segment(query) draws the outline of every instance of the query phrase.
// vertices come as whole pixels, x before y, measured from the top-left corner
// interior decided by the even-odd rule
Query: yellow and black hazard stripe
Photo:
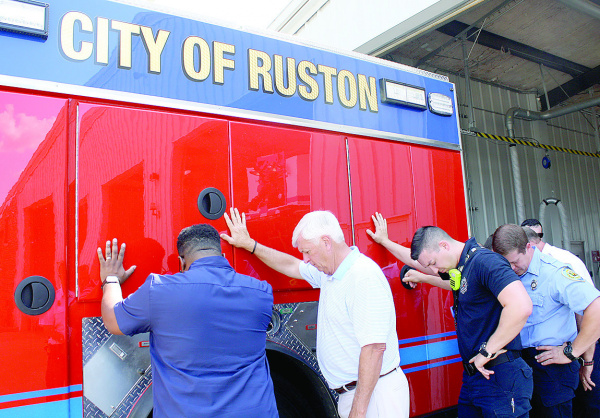
[[[560,152],[578,155],[600,158],[600,154],[584,151],[577,150],[554,146],[538,143],[531,141],[524,140],[518,139],[502,136],[478,132],[474,132],[476,136],[510,143],[538,148]]]

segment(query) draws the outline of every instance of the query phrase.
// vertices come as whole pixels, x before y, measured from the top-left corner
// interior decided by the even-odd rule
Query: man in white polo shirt
[[[230,217],[225,213],[225,219],[232,235],[221,234],[222,239],[237,247],[248,250],[270,267],[287,276],[308,281],[314,287],[320,288],[317,334],[317,359],[321,370],[330,387],[339,394],[338,411],[341,418],[352,417],[380,418],[409,416],[409,393],[407,380],[399,365],[399,354],[395,310],[389,285],[379,266],[372,260],[359,252],[358,248],[347,246],[338,220],[331,212],[323,211],[310,212],[301,219],[293,232],[292,243],[303,255],[303,261],[290,255],[259,244],[251,238],[246,227],[245,215],[232,207]]]

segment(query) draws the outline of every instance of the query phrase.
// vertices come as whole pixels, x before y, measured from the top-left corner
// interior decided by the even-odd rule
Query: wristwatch
[[[120,280],[119,277],[112,275],[111,276],[107,276],[104,282],[102,282],[101,287],[102,290],[104,290],[104,286],[107,284],[120,284]]]
[[[486,349],[487,345],[487,342],[483,342],[480,347],[479,352],[481,355],[489,359],[493,357],[494,354],[492,353],[488,353]]]
[[[563,349],[563,352],[564,354],[569,360],[574,361],[578,360],[578,357],[575,357],[572,353],[573,347],[572,349],[572,344],[569,340],[568,342],[567,340],[566,345]]]

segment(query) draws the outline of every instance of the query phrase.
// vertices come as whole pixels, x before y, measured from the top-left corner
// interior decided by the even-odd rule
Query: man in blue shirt
[[[473,238],[464,243],[455,240],[440,228],[433,226],[418,228],[411,242],[411,259],[419,262],[421,271],[434,274],[449,273],[458,278],[459,286],[454,289],[454,311],[459,349],[465,370],[458,406],[459,417],[467,418],[499,416],[508,417],[527,417],[530,408],[529,399],[532,391],[531,370],[520,357],[521,345],[518,334],[531,311],[531,303],[523,286],[505,261],[500,256],[479,246]]]
[[[236,273],[222,255],[219,234],[211,225],[199,224],[183,229],[178,237],[177,246],[182,272],[174,275],[151,274],[138,290],[123,300],[120,285],[133,273],[135,265],[126,271],[123,266],[125,243],[119,250],[117,239],[106,242],[106,260],[98,248],[103,294],[101,309],[104,323],[110,333],[131,335],[149,331],[155,417],[278,418],[273,388],[266,356],[266,331],[271,318],[273,301],[272,288],[268,283]]]
[[[507,224],[498,228],[494,234],[493,250],[505,256],[512,268],[519,276],[533,303],[533,311],[521,333],[521,339],[524,347],[523,356],[534,371],[534,390],[531,417],[572,417],[572,400],[579,381],[579,359],[583,355],[585,361],[590,361],[588,348],[600,338],[600,292],[573,271],[569,266],[541,253],[538,249],[530,244],[523,228],[517,225]],[[583,314],[578,335],[575,314]]]
[[[367,234],[376,242],[383,246],[402,262],[420,271],[409,280],[405,278],[416,270],[407,271],[404,281],[415,283],[424,282],[449,290],[453,290],[454,302],[453,311],[459,349],[465,370],[458,405],[458,415],[462,418],[507,417],[528,417],[533,384],[530,367],[520,358],[521,345],[519,333],[532,309],[531,301],[518,278],[504,258],[478,245],[473,237],[465,243],[457,241],[440,228],[433,226],[420,227],[414,234],[410,249],[390,240],[387,231],[387,220],[377,211],[372,217],[376,231],[367,230]],[[451,288],[449,280],[442,280],[439,275],[452,273],[459,287]]]

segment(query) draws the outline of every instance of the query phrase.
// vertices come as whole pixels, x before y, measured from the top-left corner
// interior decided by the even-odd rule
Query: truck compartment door
[[[20,408],[21,413],[30,416],[48,416],[54,413],[69,414],[68,397],[82,388],[70,387],[67,374],[67,338],[68,328],[66,323],[67,297],[66,231],[65,227],[67,192],[67,134],[68,100],[0,91],[0,245],[2,249],[0,260],[0,301],[3,307],[0,312],[0,374],[4,377],[0,385],[0,410],[10,414],[13,408]],[[51,411],[48,400],[55,400]]]
[[[291,244],[293,230],[303,215],[312,210],[330,210],[337,216],[348,242],[352,242],[346,154],[344,139],[341,135],[307,130],[300,128],[279,127],[249,123],[231,123],[232,162],[234,205],[246,214],[250,235],[263,244],[288,253],[301,259],[301,254]],[[275,272],[246,251],[236,250],[236,270],[268,281],[278,293],[275,297],[275,303],[308,301],[316,300],[316,294],[307,283],[301,280],[292,280]],[[308,290],[300,293],[277,291]]]

